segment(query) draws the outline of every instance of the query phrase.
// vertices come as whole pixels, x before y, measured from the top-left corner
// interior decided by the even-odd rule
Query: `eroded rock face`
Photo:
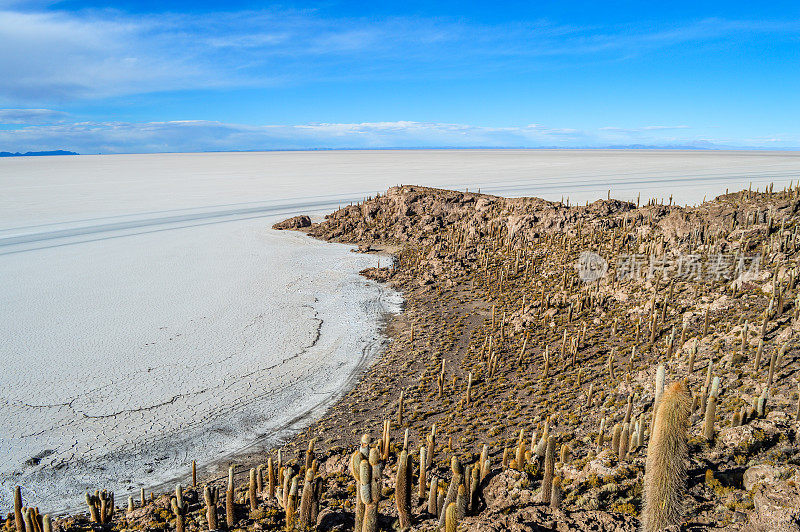
[[[311,225],[311,220],[309,216],[303,215],[299,215],[277,223],[273,225],[273,229],[280,230],[300,229],[310,227]]]
[[[796,484],[800,479],[800,474],[792,468],[778,467],[767,464],[759,464],[749,468],[744,472],[743,479],[744,488],[753,493],[753,501],[755,512],[751,519],[754,525],[759,524],[768,524],[778,528],[770,528],[771,531],[800,531],[800,490]]]
[[[488,508],[492,511],[501,511],[509,508],[528,505],[536,502],[532,483],[527,473],[511,469],[507,469],[495,475],[490,479],[484,491],[484,499]]]

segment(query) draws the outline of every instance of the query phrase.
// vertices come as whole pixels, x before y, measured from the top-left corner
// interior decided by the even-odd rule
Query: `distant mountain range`
[[[34,156],[46,156],[69,155],[78,155],[78,153],[70,151],[60,150],[53,150],[55,151],[50,151],[28,152],[24,153],[16,152],[10,152],[0,151],[0,157],[11,157]]]

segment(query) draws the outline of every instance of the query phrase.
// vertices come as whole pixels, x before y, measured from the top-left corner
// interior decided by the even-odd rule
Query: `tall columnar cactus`
[[[546,448],[544,470],[544,474],[541,489],[541,503],[549,504],[552,494],[552,487],[555,459],[555,436],[549,436]]]
[[[295,474],[292,479],[287,499],[287,503],[285,507],[285,517],[286,531],[292,531],[295,527],[297,509],[298,487],[298,478]]]
[[[299,514],[298,523],[302,529],[315,524],[311,519],[315,503],[314,499],[316,494],[315,493],[314,470],[309,467],[305,472],[305,477],[302,491]]]
[[[182,486],[178,484],[175,490],[175,497],[171,498],[170,505],[173,513],[176,519],[176,532],[185,532],[185,521],[188,511],[188,505],[183,498]]]
[[[444,507],[447,508],[451,503],[455,503],[457,498],[459,485],[463,482],[463,470],[459,460],[455,455],[451,459],[451,463],[452,479],[448,489],[444,503]],[[440,528],[445,526],[445,513],[443,512],[440,517],[439,526]]]
[[[307,470],[311,468],[315,457],[314,451],[315,445],[315,439],[310,439],[308,445],[305,457],[305,464],[304,469]]]
[[[757,351],[754,362],[754,370],[757,372],[760,367],[761,360],[763,352],[764,343],[763,338],[759,340]]]
[[[114,494],[105,490],[102,491],[96,490],[93,496],[86,492],[86,501],[89,508],[92,521],[99,524],[107,524],[113,519],[114,511]]]
[[[364,510],[363,523],[361,527],[361,532],[375,532],[377,529],[377,508],[380,497],[380,494],[376,492],[373,480],[373,467],[368,460],[361,460],[359,467],[360,471],[359,475],[360,483],[360,497],[364,504]]]
[[[369,481],[362,479],[361,470],[362,472],[361,463],[367,460],[369,452],[369,445],[372,439],[366,434],[361,437],[361,447],[355,451],[351,457],[351,471],[356,482],[356,496],[355,519],[355,529],[357,532],[362,529],[364,516],[365,504],[362,496],[363,488],[363,483]]]
[[[427,471],[425,466],[426,462],[426,447],[422,444],[419,451],[419,464],[420,464],[418,480],[418,499],[421,504],[424,501],[426,496],[427,480]]]
[[[667,526],[680,524],[683,513],[683,501],[686,488],[688,453],[688,421],[690,413],[690,399],[683,383],[675,382],[667,388],[658,404],[647,452],[644,487],[644,507],[642,517],[642,532],[655,532],[663,530]]]
[[[560,509],[561,504],[563,496],[563,493],[561,485],[561,479],[557,476],[553,481],[550,503],[550,508],[554,510]]]
[[[267,485],[268,497],[270,501],[275,497],[276,485],[276,475],[275,468],[272,457],[269,457],[267,463],[267,477],[268,481]]]
[[[411,524],[410,510],[411,494],[412,472],[412,466],[410,457],[405,449],[400,454],[398,461],[398,466],[396,478],[395,500],[398,513],[399,521],[401,530],[406,530],[410,528]]]
[[[596,443],[596,452],[600,454],[605,438],[605,431],[606,417],[602,418]]]
[[[445,512],[443,512],[445,532],[456,532],[458,525],[457,506],[454,502],[447,505]]]
[[[206,486],[204,489],[204,498],[206,506],[206,517],[208,528],[212,531],[218,529],[217,510],[217,506],[219,499],[218,489],[215,487]]]
[[[251,468],[249,472],[249,476],[248,495],[250,510],[252,511],[256,510],[258,506],[257,489],[257,476],[255,468]]]
[[[480,482],[481,468],[477,463],[472,469],[469,487],[470,491],[469,496],[469,503],[468,508],[470,512],[476,513],[479,502]]]
[[[427,509],[428,514],[434,516],[438,516],[438,478],[432,477],[428,494]]]
[[[616,423],[614,427],[612,435],[612,439],[611,448],[613,454],[615,455],[619,454],[620,440],[622,432],[622,427],[620,423]]]
[[[14,492],[14,509],[16,532],[26,532],[22,510],[23,506],[22,502],[21,487],[16,485]]]
[[[707,402],[704,419],[704,426],[703,433],[706,440],[711,441],[714,439],[715,431],[715,426],[716,408],[718,399],[719,387],[719,377],[715,377],[712,386]]]
[[[232,528],[235,523],[234,491],[234,477],[235,465],[230,465],[228,472],[228,484],[226,492],[226,523],[228,528]]]
[[[429,470],[433,462],[433,459],[435,452],[436,426],[437,425],[432,424],[430,433],[427,437],[427,451],[426,462],[425,467]]]

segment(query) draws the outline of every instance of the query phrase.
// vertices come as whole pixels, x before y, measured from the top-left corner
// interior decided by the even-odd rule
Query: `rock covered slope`
[[[386,325],[392,344],[352,390],[320,420],[284,446],[249,464],[230,480],[230,505],[224,483],[210,507],[219,511],[220,528],[270,530],[316,526],[321,530],[433,530],[451,525],[461,530],[638,530],[642,524],[645,477],[657,470],[678,483],[663,500],[683,530],[800,530],[800,448],[796,440],[798,405],[798,247],[800,195],[794,190],[730,193],[691,209],[648,201],[640,206],[611,199],[575,207],[531,198],[510,199],[405,185],[335,212],[316,225],[298,217],[278,227],[305,230],[317,238],[359,245],[360,250],[393,249],[397,259],[392,267],[366,269],[363,274],[404,290],[406,312]],[[172,508],[169,494],[117,513],[106,527],[208,530],[208,507],[200,487],[182,493],[187,512]],[[688,407],[686,427],[681,419],[664,435],[661,421],[681,408]],[[68,530],[88,527],[85,515],[57,522]],[[671,467],[682,458],[676,449],[686,449],[685,471]],[[648,443],[663,445],[648,461]],[[649,524],[658,515],[650,504]]]
[[[797,191],[731,193],[694,208],[604,200],[577,207],[530,198],[511,199],[408,186],[390,189],[386,195],[341,209],[310,229],[319,238],[362,245],[389,243],[402,247],[396,267],[366,273],[441,302],[454,311],[468,307],[482,319],[476,326],[464,326],[465,316],[441,323],[429,339],[408,345],[425,364],[416,383],[413,377],[400,382],[406,403],[413,403],[411,433],[425,431],[415,418],[438,422],[459,453],[477,453],[486,442],[500,462],[505,449],[513,450],[520,430],[527,445],[544,431],[557,435],[559,446],[569,447],[571,458],[556,468],[564,489],[564,512],[606,510],[606,519],[634,523],[640,514],[645,451],[653,408],[657,366],[663,365],[668,381],[685,380],[695,402],[691,418],[686,523],[698,527],[736,528],[754,521],[793,521],[799,504],[795,463],[800,456],[795,436],[798,399],[796,374],[798,353],[793,336],[798,326],[797,235],[800,207]],[[521,500],[535,501],[540,464],[534,457],[533,470],[507,487],[521,496],[513,506],[501,504],[487,519],[547,523]],[[613,448],[615,427],[626,423],[644,428],[643,440],[621,460]],[[607,261],[608,271],[595,282],[581,280],[581,253],[594,252]],[[711,438],[704,437],[707,398],[716,376],[720,382]],[[442,359],[446,359],[442,399],[433,399]],[[496,482],[511,482],[514,472],[498,475]],[[469,404],[465,395],[470,372],[473,380]],[[419,337],[426,323],[411,323]],[[607,443],[597,445],[602,424]]]

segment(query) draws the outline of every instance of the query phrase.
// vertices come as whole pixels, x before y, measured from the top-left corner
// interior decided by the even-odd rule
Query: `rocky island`
[[[116,502],[110,493],[87,494],[87,514],[52,519],[20,503],[4,522],[6,531],[95,530],[377,530],[518,531],[800,530],[800,469],[797,331],[800,327],[800,287],[798,283],[800,189],[742,190],[689,208],[654,199],[633,203],[608,198],[583,205],[406,186],[334,211],[319,223],[297,216],[277,228],[306,231],[311,237],[356,245],[361,252],[393,254],[393,265],[363,270],[365,276],[403,291],[406,309],[385,324],[391,344],[344,397],[320,419],[279,448],[238,462],[224,480],[187,477],[175,493],[151,494]]]

